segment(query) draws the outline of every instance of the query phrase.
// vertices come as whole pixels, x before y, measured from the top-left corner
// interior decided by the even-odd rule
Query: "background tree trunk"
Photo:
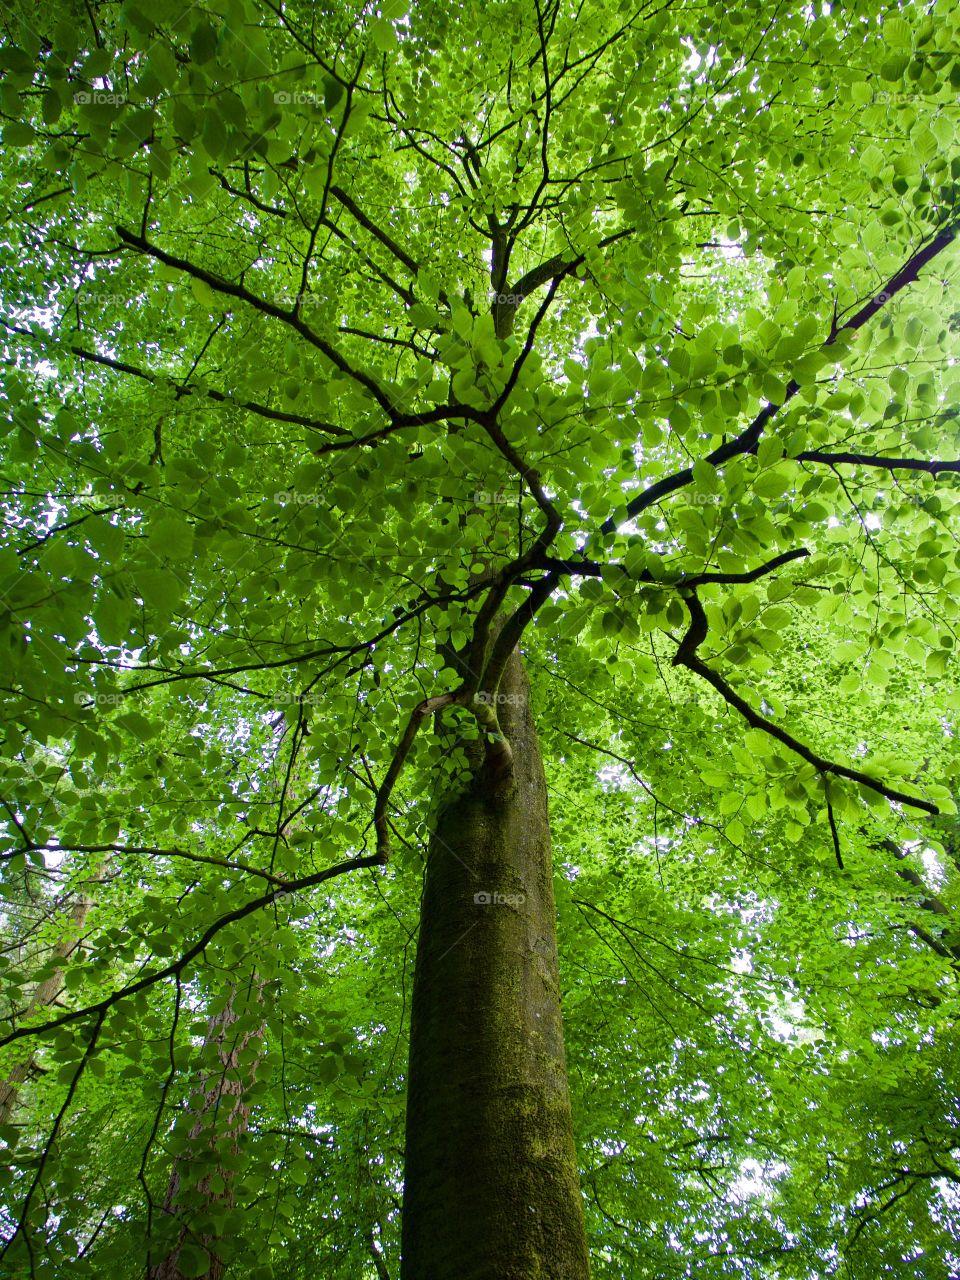
[[[248,1129],[250,1108],[246,1092],[254,1082],[265,1053],[265,1020],[240,1035],[231,1029],[240,1016],[235,1005],[243,999],[248,1009],[262,1006],[263,981],[255,972],[250,978],[245,994],[235,981],[229,985],[225,1006],[208,1020],[203,1052],[208,1056],[212,1047],[220,1068],[203,1076],[196,1103],[197,1119],[189,1134],[191,1145],[187,1153],[173,1160],[163,1206],[164,1215],[179,1218],[182,1224],[174,1244],[159,1263],[148,1266],[148,1280],[184,1280],[180,1264],[185,1241],[205,1249],[210,1263],[200,1280],[219,1280],[225,1270],[222,1241],[216,1233],[194,1229],[206,1210],[218,1203],[232,1205],[236,1168],[218,1162],[213,1171],[200,1178],[193,1193],[191,1205],[183,1204],[185,1175],[210,1148],[238,1151],[240,1137]],[[288,792],[288,802],[293,813],[301,781],[299,770],[295,768]],[[303,827],[302,813],[281,825],[289,833]],[[250,1042],[256,1040],[256,1052],[242,1067],[241,1058]]]
[[[187,1154],[174,1160],[163,1206],[163,1213],[184,1219],[175,1243],[160,1262],[147,1268],[149,1280],[183,1280],[180,1259],[186,1240],[205,1250],[210,1262],[201,1280],[219,1280],[225,1269],[217,1236],[204,1230],[194,1231],[191,1226],[204,1205],[233,1204],[232,1182],[235,1170],[218,1161],[214,1170],[202,1177],[195,1187],[184,1187],[184,1178],[202,1150],[237,1151],[240,1135],[247,1129],[250,1108],[245,1095],[255,1076],[259,1056],[244,1070],[241,1065],[241,1057],[251,1039],[262,1037],[262,1027],[239,1035],[232,1029],[239,1016],[235,1008],[236,988],[231,986],[228,998],[220,1011],[208,1019],[204,1050],[214,1049],[221,1069],[205,1076],[196,1104],[197,1118],[189,1133],[191,1146]],[[251,1002],[260,1002],[260,986],[254,979],[249,996]],[[191,1192],[194,1203],[186,1209],[182,1198]]]
[[[0,1125],[8,1124],[17,1105],[20,1087],[37,1068],[36,1055],[32,1055],[14,1063],[0,1082]],[[70,911],[67,928],[63,938],[54,945],[53,953],[56,958],[66,961],[81,942],[86,920],[92,905],[92,899],[85,893],[81,891]],[[25,1016],[29,1016],[39,1009],[54,1004],[62,992],[65,981],[64,969],[58,967],[48,978],[38,984],[30,1000]]]
[[[481,766],[467,789],[443,808],[429,851],[413,995],[408,1090],[401,1278],[416,1280],[584,1280],[589,1270],[564,1057],[546,783],[521,660],[515,651],[501,682],[497,710],[514,755],[513,777],[500,784]]]

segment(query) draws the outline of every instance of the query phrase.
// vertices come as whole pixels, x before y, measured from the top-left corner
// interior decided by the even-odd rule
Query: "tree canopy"
[[[746,2],[727,12],[687,0],[612,4],[541,0],[336,2],[9,0],[0,48],[2,380],[0,603],[3,717],[0,1098],[0,1269],[9,1276],[140,1276],[170,1248],[172,1171],[197,1209],[178,1258],[181,1276],[208,1276],[213,1239],[231,1277],[397,1277],[409,993],[427,837],[479,741],[501,748],[498,682],[513,646],[523,651],[550,792],[567,1059],[593,1274],[602,1277],[955,1277],[960,1269],[957,754],[960,570],[958,212],[960,11],[952,4]],[[209,1109],[229,1115],[216,1147],[197,1143]]]

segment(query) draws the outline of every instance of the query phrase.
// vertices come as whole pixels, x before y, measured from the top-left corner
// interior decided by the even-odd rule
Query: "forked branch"
[[[697,651],[708,635],[708,619],[694,588],[686,592],[686,602],[690,617],[690,625],[679,645],[672,665],[683,666],[698,675],[713,687],[727,703],[740,713],[750,726],[764,732],[814,767],[825,779],[831,775],[852,781],[875,792],[890,801],[908,805],[933,815],[939,814],[939,808],[931,802],[895,789],[861,771],[831,761],[819,755],[784,729],[758,712],[700,657]]]

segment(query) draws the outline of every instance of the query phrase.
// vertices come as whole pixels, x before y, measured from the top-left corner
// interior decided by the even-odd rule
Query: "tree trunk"
[[[263,1026],[239,1035],[232,1029],[239,1016],[235,1009],[236,988],[232,986],[223,1009],[208,1019],[204,1050],[214,1050],[220,1068],[204,1077],[195,1106],[197,1117],[189,1132],[191,1147],[186,1156],[174,1159],[162,1212],[182,1221],[176,1241],[159,1263],[148,1266],[148,1280],[184,1280],[180,1264],[185,1244],[204,1250],[208,1258],[207,1268],[202,1274],[202,1280],[220,1280],[225,1268],[217,1235],[191,1226],[203,1217],[203,1209],[233,1203],[233,1168],[218,1162],[214,1170],[199,1179],[194,1188],[184,1184],[186,1176],[197,1162],[197,1156],[210,1150],[237,1152],[240,1137],[247,1128],[250,1108],[246,1100],[247,1089],[254,1080],[260,1054],[244,1069],[241,1057],[250,1041],[263,1035]],[[254,979],[251,985],[251,1001],[260,1002],[260,984]],[[214,1179],[221,1185],[214,1190]]]
[[[0,1079],[0,1125],[8,1124],[18,1101],[20,1086],[27,1081],[37,1067],[36,1056],[32,1055],[12,1065],[5,1078]],[[52,949],[57,959],[67,960],[80,943],[88,914],[93,902],[86,894],[81,892],[70,913],[68,926],[64,936]],[[64,971],[58,968],[50,977],[37,985],[26,1011],[27,1018],[37,1010],[53,1004],[62,992],[65,981]]]
[[[204,1073],[192,1107],[198,1116],[190,1131],[189,1151],[173,1160],[162,1210],[164,1215],[178,1220],[181,1225],[173,1243],[159,1263],[148,1261],[147,1280],[185,1280],[181,1266],[184,1246],[204,1249],[209,1264],[198,1280],[219,1280],[227,1267],[221,1254],[225,1243],[217,1233],[197,1227],[209,1209],[234,1203],[233,1183],[237,1172],[231,1163],[216,1163],[214,1170],[199,1179],[194,1187],[184,1185],[209,1150],[239,1152],[239,1141],[249,1124],[250,1105],[247,1095],[265,1055],[265,1021],[241,1034],[231,1030],[240,1016],[235,1007],[241,992],[236,982],[229,984],[225,1006],[208,1020],[204,1043],[204,1056],[215,1056],[219,1068]],[[255,972],[248,980],[245,1007],[260,1009],[264,982]],[[302,825],[302,814],[283,824],[283,830],[294,831]],[[256,1041],[256,1052],[243,1064],[242,1057],[251,1041]],[[295,769],[290,788],[299,788],[299,770]],[[292,789],[288,799],[295,808],[296,802]]]
[[[513,749],[513,777],[498,782],[489,766],[476,769],[471,785],[443,808],[429,850],[412,1004],[402,1234],[401,1280],[586,1280],[589,1270],[564,1057],[546,783],[521,660],[513,653],[496,696],[501,726]]]

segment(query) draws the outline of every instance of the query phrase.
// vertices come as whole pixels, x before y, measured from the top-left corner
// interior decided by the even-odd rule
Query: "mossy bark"
[[[512,775],[499,777],[495,763],[478,768],[468,788],[443,807],[429,851],[412,1003],[401,1280],[586,1280],[589,1270],[566,1075],[560,1003],[547,793],[536,731],[530,714],[527,680],[515,652],[500,684],[496,709],[513,754]]]

